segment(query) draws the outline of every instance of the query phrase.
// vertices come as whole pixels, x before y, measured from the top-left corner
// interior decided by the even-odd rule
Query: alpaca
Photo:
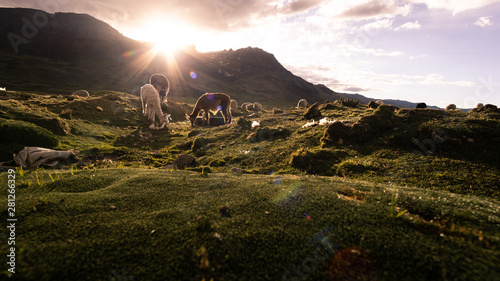
[[[296,107],[299,108],[306,108],[308,107],[308,103],[307,100],[303,99],[300,99],[302,100],[298,100],[300,101],[298,102]]]
[[[253,104],[254,111],[262,111],[263,109],[263,107],[260,103],[256,102]]]
[[[88,97],[91,95],[87,92],[89,91],[83,90],[79,90],[74,92],[70,95],[74,96],[85,97],[83,98]]]
[[[248,110],[248,106],[252,105],[252,109],[253,107],[252,103],[248,102],[246,102],[244,103],[240,106],[241,108],[246,109]]]
[[[224,118],[224,123],[231,123],[232,118],[231,111],[231,99],[228,95],[221,93],[206,93],[198,99],[194,108],[192,112],[188,117],[193,126],[200,111],[203,110],[204,114],[202,121],[202,125],[210,125],[209,111],[215,115],[220,110]]]
[[[232,99],[230,105],[231,103],[231,108],[237,108],[238,106],[238,102],[236,100]]]
[[[167,96],[169,92],[170,88],[170,84],[168,79],[165,75],[161,74],[154,74],[150,77],[149,84],[151,84],[155,88],[158,93],[160,97],[160,104],[164,104],[167,100]]]
[[[140,94],[141,94],[142,105],[143,111],[143,115],[148,118],[148,119],[151,124],[149,128],[152,129],[161,129],[169,123],[168,118],[169,115],[164,115],[161,109],[160,101],[160,97],[157,91],[154,86],[150,84],[147,84],[143,86],[142,85]],[[157,116],[159,121],[160,121],[161,126],[156,128],[155,122],[155,116]]]

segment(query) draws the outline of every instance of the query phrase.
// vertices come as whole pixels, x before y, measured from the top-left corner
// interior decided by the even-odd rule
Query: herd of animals
[[[160,105],[167,101],[167,96],[170,89],[170,84],[168,78],[162,74],[154,74],[149,78],[149,83],[141,87],[140,95],[142,102],[142,112],[144,116],[148,118],[150,124],[149,128],[157,130],[162,129],[169,124],[169,118],[170,114],[164,114]],[[190,121],[192,125],[210,125],[210,112],[215,115],[219,111],[222,113],[224,125],[232,122],[231,108],[237,108],[239,104],[228,95],[223,93],[206,93],[199,97],[191,114],[186,116]],[[240,106],[250,111],[262,111],[262,106],[259,102],[252,103],[246,102]],[[496,110],[497,106],[488,104],[484,105],[480,102],[472,111],[483,111],[491,108]],[[383,101],[379,100],[369,102],[367,107],[375,109],[382,105]],[[307,108],[309,105],[305,99],[301,99],[297,104],[297,108]],[[89,96],[88,92],[82,90],[73,93],[72,95]],[[416,106],[417,109],[427,108],[426,103],[418,103]],[[457,110],[456,105],[450,104],[444,110]],[[196,119],[201,111],[204,112],[201,121]],[[156,124],[158,120],[159,125]]]

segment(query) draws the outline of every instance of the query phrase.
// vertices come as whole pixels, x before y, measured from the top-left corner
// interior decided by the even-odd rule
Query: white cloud
[[[430,85],[449,86],[466,87],[470,88],[475,87],[476,83],[469,81],[446,81],[446,79],[444,76],[437,74],[429,74],[421,81],[418,83],[425,85]]]
[[[341,6],[339,10],[338,2],[334,2],[337,7],[336,11],[340,11],[337,15],[341,17],[352,18],[364,19],[371,18],[376,18],[393,17],[397,15],[401,15],[406,16],[411,12],[412,6],[411,4],[400,5],[396,1],[380,0],[364,1],[352,1],[348,4]]]
[[[423,54],[425,55],[415,56],[410,56],[410,60],[412,60],[421,59],[426,58],[430,56]]]
[[[360,29],[366,31],[374,30],[379,29],[390,29],[392,26],[394,19],[383,19],[367,24],[363,25]]]
[[[399,30],[418,30],[422,27],[421,26],[418,21],[412,22],[408,22],[395,29],[396,31]]]
[[[493,25],[492,19],[491,21],[492,16],[487,16],[489,17],[482,17],[477,20],[474,24],[481,27],[484,27]]]
[[[479,8],[484,7],[488,5],[496,3],[500,3],[500,0],[476,0],[472,1],[466,0],[409,0],[409,2],[416,4],[425,4],[428,8],[433,9],[446,9],[451,11],[455,14],[465,11]]]

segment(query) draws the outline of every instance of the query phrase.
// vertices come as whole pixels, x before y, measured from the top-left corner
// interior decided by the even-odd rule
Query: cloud
[[[340,17],[355,18],[363,18],[392,17],[398,15],[408,15],[411,10],[411,5],[405,5],[401,6],[397,5],[394,1],[371,1],[369,2],[361,3],[345,10],[339,15]]]
[[[418,30],[422,27],[421,26],[418,21],[412,22],[408,22],[395,29],[396,31],[401,30]]]
[[[298,1],[291,2],[284,5],[280,11],[281,13],[288,14],[294,14],[306,11],[318,5],[324,1],[322,0],[296,0]]]
[[[383,19],[367,24],[366,24],[360,27],[361,30],[367,31],[379,29],[391,29],[394,19]]]
[[[343,89],[343,91],[352,92],[364,92],[372,90],[370,89],[366,89],[358,87],[347,87]]]
[[[484,27],[493,25],[493,22],[491,20],[492,16],[487,16],[489,17],[482,17],[477,20],[474,24],[481,27]]]
[[[451,11],[455,14],[465,11],[479,8],[487,6],[496,3],[500,3],[500,0],[476,0],[472,1],[462,0],[409,0],[409,2],[416,4],[425,4],[428,8],[433,9],[446,9]]]
[[[254,20],[264,15],[276,15],[277,0],[215,0],[211,1],[201,0],[184,1],[180,0],[123,1],[119,0],[98,1],[94,0],[83,1],[79,0],[50,0],[46,1],[34,0],[19,1],[9,0],[2,0],[2,7],[20,7],[40,9],[49,12],[65,12],[86,13],[109,23],[116,23],[122,26],[135,24],[152,17],[180,18],[185,19],[192,25],[196,25],[207,29],[230,30],[247,26]],[[318,0],[300,0],[289,4],[289,11],[301,11],[322,2]]]
[[[425,85],[430,85],[449,86],[466,87],[470,88],[476,86],[476,83],[469,81],[446,81],[445,77],[439,74],[429,74],[422,80],[418,83]]]

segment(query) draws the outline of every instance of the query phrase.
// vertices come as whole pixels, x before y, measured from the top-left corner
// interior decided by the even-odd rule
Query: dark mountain
[[[107,24],[88,15],[69,13],[61,13],[49,14],[39,10],[0,8],[0,37],[8,40],[0,40],[0,86],[12,89],[58,93],[70,93],[75,90],[82,89],[93,91],[105,89],[122,91],[137,94],[140,86],[146,83],[150,75],[157,72],[166,74],[172,82],[169,98],[193,103],[204,92],[224,92],[241,102],[258,101],[268,107],[275,106],[293,106],[300,98],[305,98],[311,103],[317,101],[334,100],[342,96],[321,85],[314,85],[294,75],[283,67],[273,55],[257,48],[249,48],[206,53],[197,52],[193,47],[177,52],[173,58],[168,59],[162,54],[154,51],[150,45],[138,42],[124,36]]]
[[[49,14],[39,10],[15,8],[0,8],[0,37],[8,40],[0,40],[0,50],[8,54],[19,54],[44,57],[58,60],[71,61],[106,58],[107,57],[118,56],[129,50],[141,48],[142,44],[124,36],[107,24],[85,14],[61,13]]]

